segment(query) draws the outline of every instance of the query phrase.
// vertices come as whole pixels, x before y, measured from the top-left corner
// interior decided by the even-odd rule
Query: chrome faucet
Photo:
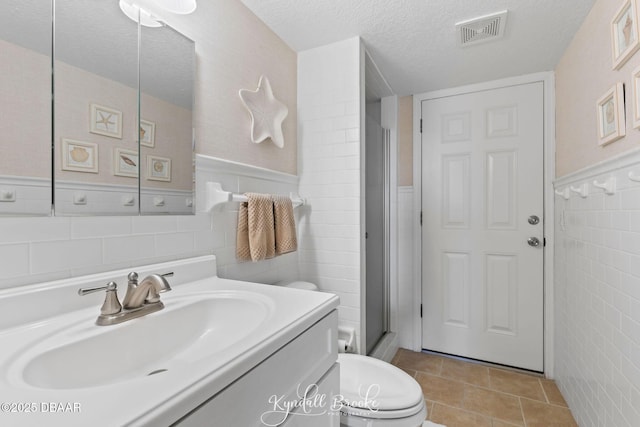
[[[160,275],[154,274],[148,276],[138,283],[138,274],[132,271],[128,276],[128,286],[126,294],[122,304],[121,305],[117,295],[117,284],[114,282],[109,282],[106,286],[95,288],[78,289],[78,294],[82,296],[103,290],[106,290],[105,300],[101,308],[100,314],[96,320],[96,324],[102,326],[117,324],[158,311],[164,308],[164,304],[160,301],[160,293],[170,291],[171,288],[165,277],[173,276],[173,272]]]

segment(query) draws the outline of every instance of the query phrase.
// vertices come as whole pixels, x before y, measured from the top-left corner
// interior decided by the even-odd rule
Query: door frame
[[[413,351],[422,350],[422,319],[420,315],[420,308],[422,301],[422,237],[420,219],[422,200],[422,157],[420,123],[422,112],[422,102],[427,100],[538,82],[543,82],[543,133],[544,143],[543,147],[544,217],[544,236],[546,240],[543,259],[544,271],[543,278],[544,308],[543,319],[544,375],[548,378],[554,377],[554,257],[554,205],[555,201],[553,183],[555,175],[555,80],[553,71],[538,73],[423,93],[413,95],[413,219],[414,236],[421,236],[414,239],[413,276],[413,296],[418,303],[414,305],[413,320]]]

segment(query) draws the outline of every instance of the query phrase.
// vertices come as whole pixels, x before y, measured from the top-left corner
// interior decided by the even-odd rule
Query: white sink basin
[[[335,295],[218,278],[213,255],[137,268],[139,275],[170,271],[175,273],[171,283],[173,291],[162,294],[163,310],[113,326],[95,326],[103,294],[79,298],[76,289],[100,286],[110,281],[124,278],[132,270],[126,269],[44,283],[12,290],[0,290],[0,389],[0,396],[9,396],[11,402],[38,402],[38,413],[3,413],[0,424],[15,427],[30,427],[36,425],[63,425],[67,427],[84,427],[90,425],[116,425],[132,427],[170,425],[231,385],[330,313],[339,305]],[[80,411],[57,414],[41,409],[39,402],[51,402],[81,407]]]
[[[182,298],[165,299],[166,306],[164,310],[117,325],[86,328],[86,323],[53,335],[24,352],[24,357],[18,358],[15,368],[22,371],[22,377],[25,383],[35,387],[50,389],[73,389],[95,387],[131,380],[150,375],[161,375],[175,367],[207,358],[243,339],[261,325],[272,314],[272,306],[267,298],[259,294],[246,292],[211,292]]]

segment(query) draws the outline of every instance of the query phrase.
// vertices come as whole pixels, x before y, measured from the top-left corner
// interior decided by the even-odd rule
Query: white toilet
[[[371,357],[354,354],[341,353],[337,356],[340,367],[340,393],[343,398],[340,422],[342,426],[373,427],[418,427],[423,425],[427,412],[421,388],[413,378],[400,369],[386,362]],[[287,287],[317,291],[318,287],[309,282],[297,281],[286,281],[275,284]]]

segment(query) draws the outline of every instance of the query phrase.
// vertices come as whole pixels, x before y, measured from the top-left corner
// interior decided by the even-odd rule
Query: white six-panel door
[[[422,250],[423,326],[422,345],[425,349],[543,372],[543,83],[539,82],[422,101]]]

